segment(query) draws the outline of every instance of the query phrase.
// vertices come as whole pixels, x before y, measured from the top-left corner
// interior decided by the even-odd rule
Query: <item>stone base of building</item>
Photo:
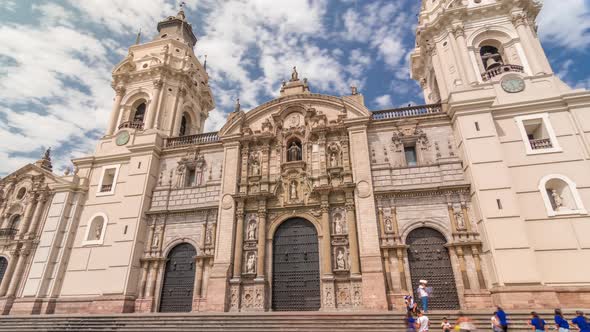
[[[7,298],[0,298],[0,314],[3,315],[7,315],[10,313],[14,300],[14,298],[9,297]]]
[[[484,290],[470,291],[466,290],[464,293],[464,309],[470,310],[473,309],[489,309],[493,307],[492,298],[490,291]]]
[[[147,313],[155,311],[154,309],[153,311],[153,298],[149,297],[151,298],[144,298],[135,300],[135,307],[134,311],[137,313]]]
[[[538,309],[571,308],[590,307],[590,287],[586,286],[542,286],[510,286],[496,287],[491,290],[492,297],[494,305],[501,305],[505,310],[514,309]]]
[[[54,311],[47,313],[64,314],[87,313],[89,314],[124,313],[132,313],[135,309],[135,297],[115,296],[99,296],[101,297],[81,298],[62,298],[55,300]]]

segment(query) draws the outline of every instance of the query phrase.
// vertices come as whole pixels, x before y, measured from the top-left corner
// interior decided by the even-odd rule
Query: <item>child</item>
[[[531,312],[531,319],[529,323],[529,326],[531,326],[534,332],[543,332],[547,331],[547,329],[546,322],[542,319],[539,316],[536,312]]]
[[[498,317],[497,312],[494,312],[493,316],[491,318],[491,323],[492,331],[497,332],[502,332],[503,330],[502,326]]]
[[[450,322],[449,323],[447,317],[443,317],[443,320],[441,324],[441,329],[442,327],[443,332],[451,332],[452,328],[452,326]]]
[[[411,312],[414,314],[416,314],[417,305],[411,295],[408,295],[404,297],[404,298],[407,310],[407,312]]]
[[[581,332],[590,332],[590,325],[587,320],[582,311],[576,311],[576,312],[577,317],[571,321],[573,322],[571,323],[576,324],[580,331]]]

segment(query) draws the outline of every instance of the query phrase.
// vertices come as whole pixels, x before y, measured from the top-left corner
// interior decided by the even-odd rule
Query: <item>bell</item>
[[[490,57],[487,62],[486,65],[486,70],[489,70],[497,67],[502,65],[502,63],[495,60],[494,57]]]

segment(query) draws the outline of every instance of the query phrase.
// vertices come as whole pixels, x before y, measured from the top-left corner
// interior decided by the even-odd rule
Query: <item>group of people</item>
[[[427,286],[428,280],[420,280],[417,292],[421,302],[422,308],[420,309],[412,296],[410,295],[404,297],[407,310],[406,320],[407,332],[427,332],[430,328],[430,321],[427,316],[429,300],[432,293],[432,287]],[[568,332],[572,329],[577,329],[581,332],[590,332],[590,323],[582,311],[576,311],[576,317],[571,320],[571,323],[566,319],[560,309],[555,309],[555,317],[554,315],[555,328],[561,332]],[[442,332],[449,332],[453,331],[466,332],[472,332],[476,330],[476,326],[469,317],[459,313],[458,318],[454,325],[444,316],[441,326]],[[491,327],[493,332],[507,332],[509,325],[507,315],[499,305],[491,318]],[[534,332],[544,332],[548,331],[548,324],[535,312],[531,312],[531,317],[528,324]]]
[[[571,320],[571,323],[567,321],[564,317],[563,312],[559,309],[555,309],[555,313],[554,317],[555,327],[560,332],[568,332],[572,329],[577,329],[581,332],[590,332],[590,323],[582,311],[576,311],[576,317]],[[543,332],[548,331],[548,324],[536,312],[531,312],[531,318],[528,324],[534,332]]]

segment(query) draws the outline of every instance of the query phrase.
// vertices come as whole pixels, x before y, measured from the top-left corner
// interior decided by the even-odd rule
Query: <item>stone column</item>
[[[1,228],[3,229],[8,228],[10,227],[9,223],[10,215],[7,213],[5,213],[2,217],[2,224]]]
[[[36,198],[33,193],[27,200],[26,203],[25,211],[22,219],[20,225],[18,225],[19,229],[18,230],[17,237],[19,238],[21,237],[27,232],[29,224],[31,220],[31,214],[33,213],[33,209],[35,205]]]
[[[8,290],[6,294],[7,297],[13,297],[18,289],[25,265],[27,256],[28,256],[28,252],[24,251],[22,251],[18,258],[18,263],[17,261],[16,267],[12,276],[10,284]]]
[[[32,220],[26,232],[29,238],[33,238],[35,237],[38,225],[42,216],[44,205],[45,207],[45,202],[47,198],[47,194],[45,192],[41,192],[37,198],[37,204],[35,210],[33,214]]]
[[[196,278],[194,290],[194,298],[198,299],[202,297],[202,288],[204,263],[204,259],[200,257],[196,257]]]
[[[384,218],[384,214],[383,209],[384,208],[380,207],[378,209],[378,218],[380,230],[381,238],[385,238],[385,231]]]
[[[0,285],[0,297],[3,297],[6,293],[9,285],[10,285],[13,274],[14,269],[19,259],[19,255],[15,253],[11,258],[9,262],[8,266],[5,272],[4,276]]]
[[[383,260],[384,264],[385,274],[387,285],[387,291],[388,295],[393,294],[394,290],[393,284],[391,276],[391,267],[390,260],[389,249],[383,249]]]
[[[258,219],[258,236],[257,253],[258,251],[257,260],[257,279],[265,280],[265,263],[266,259],[265,255],[266,243],[266,214],[266,202],[262,200],[259,204]]]
[[[450,221],[452,233],[455,234],[457,231],[457,227],[455,218],[453,205],[452,203],[448,203],[448,213]]]
[[[146,297],[153,297],[155,288],[155,282],[157,270],[156,261],[152,260],[150,260],[148,266],[147,289],[147,292]]]
[[[525,14],[517,14],[512,16],[512,21],[517,31],[519,37],[523,46],[526,56],[531,68],[533,75],[543,74],[543,70],[541,64],[539,63],[538,56],[542,56],[542,54],[537,54],[533,41],[531,40],[532,36],[528,22]]]
[[[405,257],[404,250],[401,248],[397,248],[396,252],[398,261],[398,266],[400,278],[401,285],[401,289],[407,291],[408,289],[405,270],[405,262],[404,255]]]
[[[480,289],[486,289],[487,287],[486,285],[484,276],[481,265],[481,260],[477,246],[473,245],[475,246],[472,246],[472,253],[478,278],[479,286]]]
[[[159,100],[163,84],[162,80],[158,79],[153,82],[154,89],[153,92],[153,97],[150,103],[150,108],[149,106],[147,121],[144,129],[150,129],[154,128],[154,123],[158,109]]]
[[[455,247],[457,257],[458,257],[460,269],[462,277],[464,288],[466,290],[471,289],[470,284],[466,268],[464,253],[463,248],[461,247]]]
[[[147,277],[148,271],[147,273],[148,267],[148,262],[146,261],[142,261],[141,264],[142,273],[141,276],[139,290],[139,298],[142,299],[145,297],[145,292]]]
[[[112,135],[116,129],[117,122],[119,118],[120,112],[120,105],[123,97],[125,93],[125,88],[121,86],[114,87],[116,94],[113,106],[109,120],[109,123],[108,128],[106,134],[108,135]]]
[[[172,128],[172,132],[170,134],[171,137],[178,136],[178,134],[180,127],[182,117],[184,100],[187,92],[185,88],[179,88],[178,94],[178,103],[177,105]]]
[[[461,207],[464,223],[465,221],[465,226],[467,231],[470,232],[472,231],[472,227],[471,223],[467,209],[466,203],[465,202],[461,202]]]
[[[236,227],[236,231],[235,244],[233,270],[233,278],[240,278],[242,273],[242,253],[243,249],[244,221],[244,202],[241,200],[238,201],[238,206],[236,210],[236,220],[237,218]]]
[[[454,29],[450,29],[447,31],[449,36],[449,41],[454,60],[456,63],[458,71],[462,84],[466,84],[468,80],[466,72],[466,62],[464,61],[462,48],[461,50],[459,47],[456,39],[455,32],[462,31],[462,27],[461,29],[456,28]]]
[[[350,268],[351,276],[360,275],[359,253],[357,233],[356,222],[356,217],[355,213],[354,202],[352,199],[352,193],[347,193],[347,196],[350,195],[350,200],[346,202],[346,206],[348,227],[348,236],[349,240],[350,256],[351,266]]]
[[[469,50],[466,42],[464,30],[464,26],[458,26],[452,31],[456,41],[460,55],[460,59],[461,59],[468,83],[471,84],[476,84],[478,81],[473,70],[473,66],[470,59],[469,54]]]
[[[448,84],[449,80],[447,77],[446,68],[443,67],[440,57],[438,55],[435,44],[427,49],[428,55],[432,58],[433,66],[435,73],[437,83],[437,87],[439,91],[441,101],[448,98],[449,92],[449,88]],[[437,101],[431,101],[433,103]]]
[[[321,209],[322,213],[321,222],[323,234],[322,235],[321,253],[322,261],[322,272],[324,276],[332,276],[332,268],[331,237],[329,217],[329,206],[327,194],[322,194],[321,203]]]

